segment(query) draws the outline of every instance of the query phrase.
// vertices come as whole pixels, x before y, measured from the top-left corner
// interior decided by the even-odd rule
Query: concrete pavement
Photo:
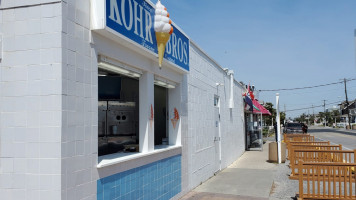
[[[267,162],[268,158],[268,142],[264,146],[263,151],[246,151],[240,158],[227,168],[205,182],[180,199],[185,200],[210,200],[214,199],[229,200],[265,200],[270,198],[270,194],[272,190],[275,176],[278,168],[277,164]],[[286,163],[281,165],[286,166]]]
[[[289,161],[280,165],[267,162],[268,156],[268,141],[264,146],[263,151],[247,151],[236,161],[228,167],[193,190],[182,198],[182,200],[267,200],[286,200],[295,199],[295,195],[298,191],[299,187],[297,180],[290,180],[288,175],[292,172],[288,166]],[[347,146],[351,149],[355,149],[355,142],[356,130],[335,129],[319,127],[310,127],[310,134],[314,135],[320,139],[329,140],[334,143],[341,144],[345,147]]]
[[[347,150],[351,150],[356,149],[356,130],[337,129],[333,128],[325,127],[327,128],[315,126],[311,126],[309,129],[309,133],[315,136],[317,140],[321,140],[330,141],[332,145],[333,144],[341,144],[343,145],[343,149]]]

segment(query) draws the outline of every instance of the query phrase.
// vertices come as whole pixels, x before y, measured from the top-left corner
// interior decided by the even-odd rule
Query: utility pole
[[[313,123],[315,126],[315,120],[314,109],[314,105],[312,103],[313,115],[313,119],[314,119]]]
[[[348,116],[349,128],[352,129],[351,124],[350,118],[349,105],[347,93],[347,89],[346,82],[347,82],[346,78],[343,79],[344,83],[345,90],[346,104],[347,112]]]
[[[324,101],[323,108],[324,106],[324,127],[326,127],[326,116],[325,103],[326,100],[322,100]]]
[[[287,117],[286,112],[286,105],[284,103],[284,115],[285,113],[284,125],[286,122]]]

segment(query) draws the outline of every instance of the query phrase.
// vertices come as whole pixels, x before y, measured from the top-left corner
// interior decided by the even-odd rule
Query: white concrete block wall
[[[241,156],[245,150],[245,138],[244,105],[242,96],[243,92],[243,88],[240,84],[235,81],[234,86],[234,100],[235,106],[230,112],[227,101],[222,111],[222,116],[225,117],[221,119],[222,145],[222,161],[222,169],[227,167]],[[235,80],[239,74],[235,72]]]
[[[3,57],[0,64],[0,197],[6,199],[76,199],[96,199],[96,182],[98,178],[97,162],[98,158],[97,151],[98,138],[97,133],[98,116],[97,111],[98,91],[97,78],[97,56],[99,52],[135,66],[139,66],[150,72],[165,76],[174,81],[181,83],[181,123],[183,152],[182,159],[182,193],[186,192],[212,176],[216,170],[215,159],[214,132],[215,121],[214,114],[214,95],[219,95],[221,100],[222,168],[226,167],[239,157],[244,152],[244,129],[241,87],[235,83],[235,109],[228,109],[229,89],[229,76],[192,43],[190,49],[190,73],[182,78],[165,69],[158,70],[150,59],[136,55],[133,51],[114,44],[108,39],[96,36],[98,44],[91,44],[90,17],[89,0],[65,0],[61,1],[39,0],[2,0],[0,6],[4,10],[0,10],[0,32],[3,36]],[[217,88],[215,83],[223,83],[224,87]]]
[[[47,4],[58,3],[62,1],[58,0],[2,0],[0,6],[0,8],[13,8],[27,6],[43,5]]]
[[[225,168],[238,158],[245,151],[244,140],[244,116],[242,95],[242,88],[239,84],[235,83],[234,88],[234,97],[235,107],[231,110],[228,105],[230,86],[230,77],[212,60],[193,43],[190,44],[190,72],[188,76],[188,123],[188,132],[183,139],[184,148],[188,148],[188,150],[184,149],[187,155],[188,171],[188,189],[192,189],[212,176],[217,171],[215,147],[214,139],[215,135],[215,120],[214,95],[220,96],[221,138],[221,153],[222,157],[221,164],[221,169]],[[216,87],[216,83],[224,84],[225,85]]]
[[[0,113],[0,199],[60,199],[61,171],[61,118],[62,90],[61,79],[62,75],[61,66],[61,3],[52,3],[44,5],[32,5],[33,1],[21,1],[3,0],[0,5],[1,9],[1,32],[3,39],[3,53],[0,65],[0,98],[1,104]],[[22,5],[29,5],[24,7],[15,7]]]
[[[180,115],[181,119],[181,143],[183,148],[182,151],[182,166],[181,170],[182,176],[182,190],[181,194],[185,194],[190,191],[189,184],[189,167],[188,163],[190,159],[190,155],[188,153],[192,147],[190,146],[189,146],[191,141],[190,139],[188,125],[188,83],[187,78],[188,80],[188,75],[184,75],[181,84],[181,111]]]
[[[91,46],[90,21],[90,1],[86,0],[64,0],[62,10],[63,14],[62,19],[62,57],[63,61],[62,70],[63,75],[62,80],[63,94],[62,99],[63,103],[62,107],[63,111],[62,120],[62,141],[61,145],[62,149],[62,183],[61,187],[62,191],[62,200],[96,199],[96,186],[97,176],[95,176],[98,156],[98,137],[97,133],[98,115],[97,111],[98,101],[97,55]]]

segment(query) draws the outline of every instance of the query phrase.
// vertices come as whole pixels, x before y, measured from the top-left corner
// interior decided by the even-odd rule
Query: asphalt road
[[[309,134],[313,135],[318,139],[329,141],[333,144],[342,144],[344,150],[351,150],[356,149],[356,130],[350,130],[338,129],[319,127],[310,127],[308,131]]]

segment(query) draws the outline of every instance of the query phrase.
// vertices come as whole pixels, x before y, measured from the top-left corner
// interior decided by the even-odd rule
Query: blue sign
[[[106,0],[106,26],[119,33],[147,49],[157,54],[158,52],[157,47],[157,43],[154,28],[154,23],[155,9],[148,3],[144,0]],[[186,70],[189,71],[189,39],[174,26],[174,30],[166,46],[166,50],[164,58]]]

